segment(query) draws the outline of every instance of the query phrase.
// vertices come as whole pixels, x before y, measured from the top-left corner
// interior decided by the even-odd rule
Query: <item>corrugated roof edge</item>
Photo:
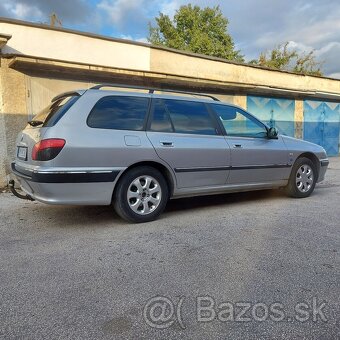
[[[60,27],[54,27],[47,24],[41,23],[37,23],[4,17],[0,17],[0,23],[9,23],[26,26],[34,27],[43,29],[63,32],[68,33],[80,35],[92,38],[122,43],[146,47],[176,53],[193,57],[199,58],[231,64],[241,66],[248,67],[270,71],[290,74],[303,77],[307,76],[316,78],[327,79],[333,80],[340,81],[339,79],[330,77],[311,75],[306,75],[290,71],[280,70],[270,68],[266,67],[233,61],[211,56],[170,48],[161,46],[153,45],[136,41],[110,37],[88,32],[71,29]]]

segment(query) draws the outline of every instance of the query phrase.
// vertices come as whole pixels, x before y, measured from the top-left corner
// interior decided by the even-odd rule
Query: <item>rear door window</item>
[[[213,121],[204,103],[179,100],[163,99],[165,100],[158,99],[154,101],[153,110],[153,117],[150,128],[151,131],[168,132],[172,132],[188,134],[216,135],[217,131]]]
[[[131,130],[138,131],[143,130],[149,104],[149,98],[143,97],[121,96],[107,96],[100,99],[95,105],[88,116],[87,121],[88,126],[92,128],[110,129],[125,130]]]
[[[163,104],[161,99],[155,99],[153,100],[152,111],[152,119],[151,123],[150,128],[151,131],[160,132],[174,132],[174,129],[171,122],[169,114],[165,108]]]

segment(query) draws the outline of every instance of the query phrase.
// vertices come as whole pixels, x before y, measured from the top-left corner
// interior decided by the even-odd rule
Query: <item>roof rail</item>
[[[145,90],[149,91],[150,94],[153,94],[155,90],[156,91],[169,92],[181,94],[193,95],[207,97],[212,99],[215,101],[220,101],[219,99],[211,95],[199,93],[190,92],[184,91],[167,89],[157,88],[152,88],[144,86],[127,85],[117,84],[104,84],[106,83],[102,84],[96,85],[90,88],[96,90],[100,89],[104,87],[110,87],[121,88],[134,89]]]

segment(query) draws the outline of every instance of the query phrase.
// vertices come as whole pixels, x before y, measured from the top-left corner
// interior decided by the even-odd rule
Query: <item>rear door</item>
[[[185,100],[163,99],[153,99],[149,125],[147,135],[158,155],[161,159],[168,163],[175,173],[178,188],[186,188],[223,185],[226,181],[229,173],[230,161],[230,150],[215,119],[208,110],[205,103]]]
[[[230,184],[267,183],[289,178],[290,168],[288,164],[288,152],[284,143],[280,136],[276,139],[269,139],[267,136],[267,130],[264,124],[246,112],[239,108],[222,104],[209,104],[216,114],[226,131],[226,142],[230,145],[231,153],[231,170],[228,182]]]

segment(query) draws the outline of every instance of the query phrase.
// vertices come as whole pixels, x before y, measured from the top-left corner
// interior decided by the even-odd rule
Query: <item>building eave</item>
[[[60,27],[53,26],[43,23],[37,23],[14,19],[10,18],[0,17],[0,22],[7,23],[24,26],[33,27],[45,30],[57,31],[67,33],[103,40],[139,46],[147,47],[152,49],[175,53],[180,55],[189,56],[197,58],[229,64],[233,65],[237,65],[249,68],[266,70],[275,73],[282,73],[289,74],[302,77],[306,76],[314,78],[327,79],[340,81],[338,79],[325,76],[310,75],[306,75],[289,71],[283,70],[279,70],[252,64],[239,62],[225,59],[217,57],[194,53],[193,52],[174,49],[163,46],[154,45],[147,43],[140,42],[132,40],[123,39],[111,37],[98,34]]]
[[[11,35],[3,34],[0,33],[0,49],[6,45],[9,40],[10,40],[12,36]]]
[[[109,67],[98,65],[69,62],[32,56],[14,55],[6,55],[6,58],[10,58],[9,66],[12,68],[27,74],[44,76],[49,75],[59,78],[80,79],[91,79],[91,82],[129,83],[134,84],[138,83],[142,84],[146,81],[150,82],[156,86],[162,88],[172,88],[195,89],[195,91],[230,94],[234,93],[257,94],[269,94],[273,95],[300,98],[312,97],[313,98],[323,98],[333,100],[339,100],[340,93],[325,92],[310,89],[298,90],[291,88],[283,88],[272,86],[265,86],[255,83],[243,83],[224,81],[219,81],[194,77],[184,77],[172,74]]]

